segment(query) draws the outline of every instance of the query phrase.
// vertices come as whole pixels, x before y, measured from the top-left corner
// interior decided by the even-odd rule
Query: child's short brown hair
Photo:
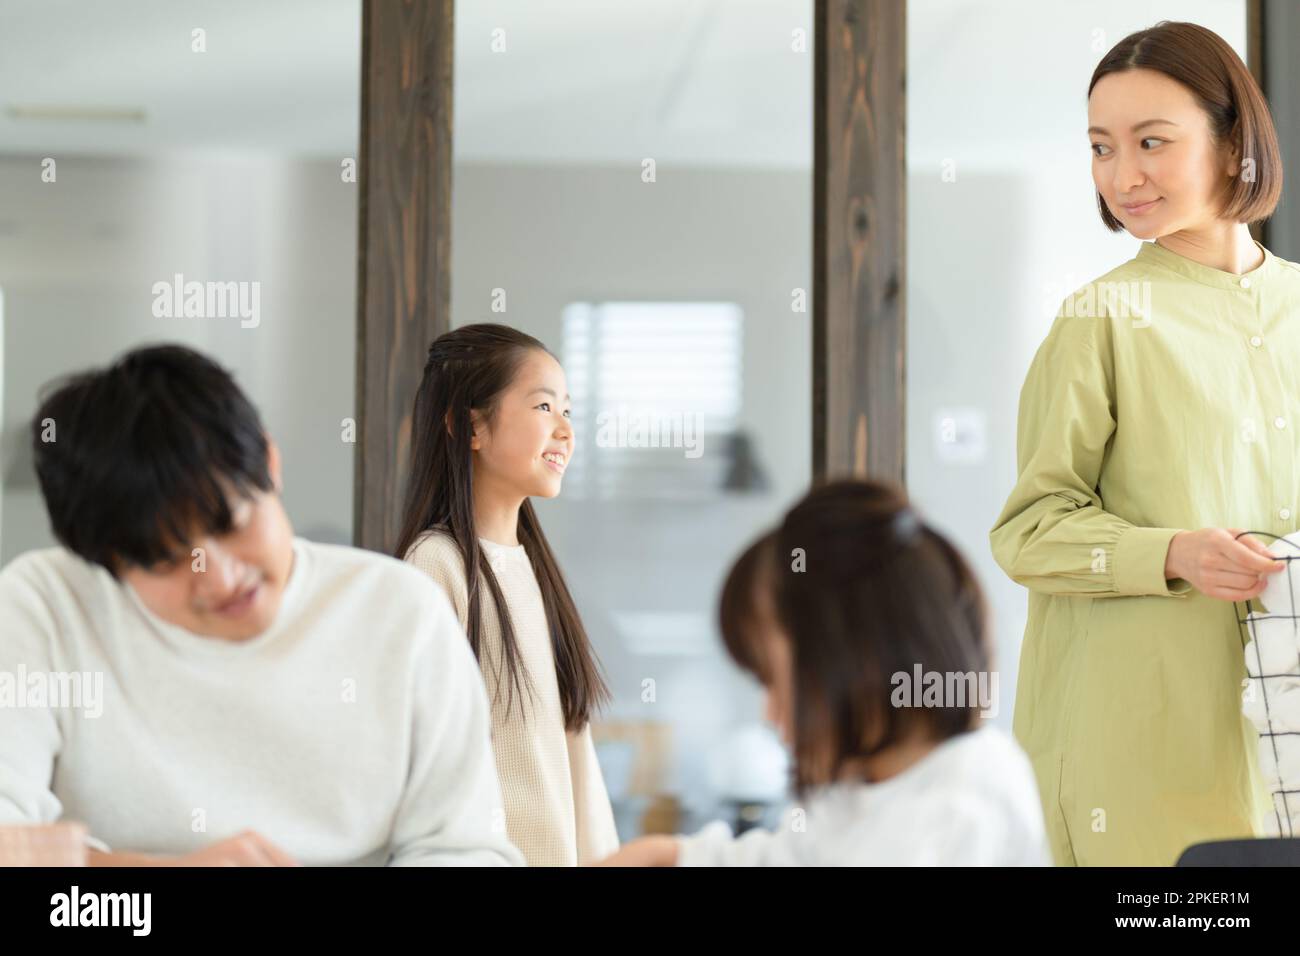
[[[788,512],[779,527],[756,540],[735,562],[722,589],[718,616],[725,646],[736,663],[769,685],[773,675],[755,629],[759,589],[771,592],[777,622],[789,637],[792,673],[794,782],[797,792],[838,779],[848,763],[870,757],[921,732],[936,742],[972,729],[978,723],[979,700],[943,701],[937,707],[893,706],[891,689],[900,674],[911,680],[918,666],[923,673],[987,675],[991,664],[984,597],[970,568],[952,545],[919,518],[898,486],[878,481],[836,481],[814,489]]]

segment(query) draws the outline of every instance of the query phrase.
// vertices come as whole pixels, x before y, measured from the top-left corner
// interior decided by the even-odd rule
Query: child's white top
[[[527,685],[509,702],[508,678],[502,665],[502,639],[499,618],[486,583],[480,584],[482,670],[492,709],[492,740],[505,806],[506,824],[511,840],[521,849],[529,865],[580,865],[600,860],[617,850],[619,844],[610,802],[595,753],[589,724],[576,733],[566,731],[554,661],[552,642],[540,589],[524,546],[509,546],[478,538],[492,568],[509,611],[523,666],[531,679],[532,696]],[[449,596],[463,627],[468,628],[467,578],[459,548],[446,531],[425,532],[410,548],[405,559],[431,576]]]
[[[276,619],[266,632],[242,643],[197,635],[155,617],[130,587],[61,547],[32,552],[13,560],[0,575],[0,682],[23,674],[24,706],[0,706],[0,824],[35,824],[67,819],[88,823],[91,835],[118,850],[178,856],[253,829],[305,864],[521,864],[522,859],[500,826],[501,800],[489,743],[488,707],[474,660],[448,602],[411,568],[382,554],[294,539],[294,562]],[[81,707],[53,706],[33,694],[46,674],[83,674]],[[99,681],[103,697],[86,693]]]
[[[822,788],[788,810],[777,831],[751,830],[734,839],[725,823],[712,823],[694,836],[679,838],[679,866],[808,866],[871,865],[1038,866],[1051,864],[1037,785],[1027,757],[1008,734],[990,725],[948,739],[903,772],[878,783],[843,784]]]

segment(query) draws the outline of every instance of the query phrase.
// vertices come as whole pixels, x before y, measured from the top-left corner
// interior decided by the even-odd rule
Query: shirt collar
[[[1184,277],[1215,288],[1247,294],[1274,276],[1279,268],[1279,260],[1265,247],[1256,240],[1255,244],[1264,254],[1264,262],[1255,269],[1242,274],[1235,274],[1210,267],[1183,256],[1151,241],[1143,241],[1135,259],[1164,266]]]

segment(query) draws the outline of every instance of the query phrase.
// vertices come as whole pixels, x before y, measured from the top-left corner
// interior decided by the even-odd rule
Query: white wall
[[[284,452],[286,508],[299,533],[327,541],[351,541],[352,445],[342,442],[340,420],[354,415],[356,185],[342,182],[337,164],[251,156],[150,162],[128,159],[60,158],[54,183],[42,182],[39,156],[0,157],[0,284],[5,300],[3,430],[0,436],[0,479],[3,483],[3,562],[28,549],[53,543],[31,465],[28,430],[40,385],[69,372],[104,363],[134,346],[166,340],[198,347],[228,367],[262,413],[265,424]],[[152,285],[179,273],[188,279],[261,282],[261,318],[257,328],[242,328],[237,318],[154,318]]]

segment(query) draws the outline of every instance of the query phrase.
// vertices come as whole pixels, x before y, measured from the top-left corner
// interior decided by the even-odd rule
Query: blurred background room
[[[715,624],[717,592],[730,561],[814,480],[814,0],[477,0],[455,3],[450,242],[450,325],[503,321],[543,340],[568,374],[578,446],[560,498],[535,503],[615,693],[595,735],[622,836],[690,830],[719,817],[739,829],[774,820],[786,799],[786,753],[762,717],[761,688],[726,659]],[[0,562],[52,542],[26,443],[39,385],[149,341],[174,340],[203,349],[235,372],[285,454],[285,505],[298,534],[320,541],[365,543],[357,519],[358,333],[363,0],[134,0],[118,3],[0,1]],[[906,5],[905,484],[922,511],[963,548],[990,596],[999,664],[997,725],[1010,729],[1026,594],[994,565],[987,535],[1014,481],[1016,408],[1023,375],[1064,295],[1136,253],[1138,240],[1099,227],[1089,168],[1085,93],[1094,64],[1121,36],[1167,18],[1203,23],[1247,56],[1249,0],[912,0]],[[259,284],[260,319],[159,317],[154,285],[175,278]],[[601,441],[599,424],[620,413],[699,427],[695,448]],[[1286,157],[1297,131],[1288,65],[1275,55],[1268,86]],[[1270,248],[1294,259],[1295,206],[1285,202],[1271,227]],[[1273,20],[1278,41],[1296,16],[1278,3]]]

